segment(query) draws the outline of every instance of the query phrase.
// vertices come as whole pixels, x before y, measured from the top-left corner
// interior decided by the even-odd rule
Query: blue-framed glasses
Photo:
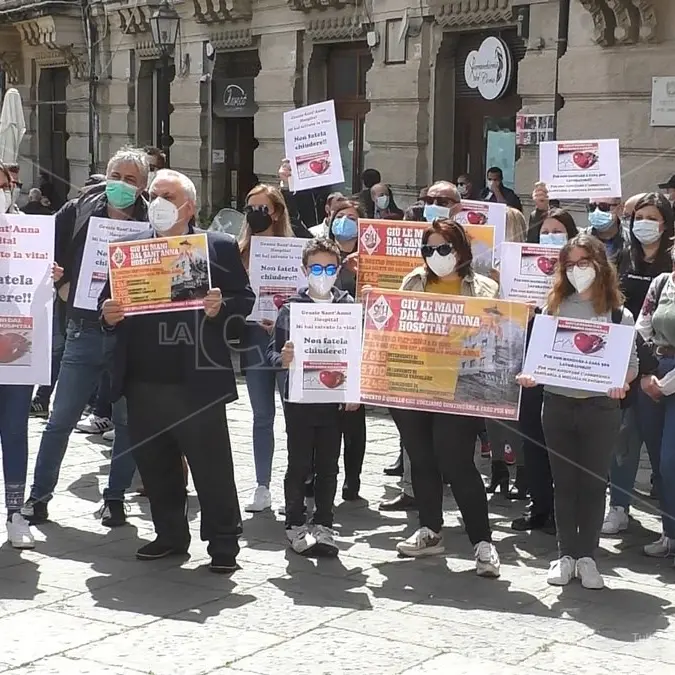
[[[308,269],[311,275],[318,276],[325,272],[326,276],[334,276],[337,272],[338,266],[334,264],[322,265],[317,263],[310,265]]]

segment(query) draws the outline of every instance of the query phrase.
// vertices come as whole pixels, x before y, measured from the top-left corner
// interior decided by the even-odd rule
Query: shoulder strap
[[[611,319],[612,323],[617,324],[621,324],[623,317],[623,306],[612,309],[611,315]]]
[[[668,273],[662,273],[657,279],[657,283],[655,287],[656,293],[654,309],[658,306],[661,295],[671,273],[667,272]]]

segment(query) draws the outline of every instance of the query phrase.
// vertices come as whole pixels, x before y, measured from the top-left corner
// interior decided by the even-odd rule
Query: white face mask
[[[309,288],[317,297],[327,297],[335,283],[337,275],[329,276],[324,272],[319,275],[310,274],[308,277],[308,282]]]
[[[167,232],[175,225],[179,217],[178,210],[176,206],[167,200],[161,197],[156,197],[150,204],[148,210],[148,216],[151,226],[159,233]]]
[[[387,195],[381,195],[376,198],[375,203],[378,209],[383,210],[387,208],[389,204],[389,196]]]
[[[493,191],[494,191],[496,185],[496,181],[494,180],[488,180],[487,183],[488,190]]]
[[[426,262],[431,271],[437,276],[441,278],[450,275],[455,271],[457,262],[455,254],[451,252],[446,256],[442,256],[435,250],[434,252],[430,257],[426,258]]]
[[[8,212],[10,208],[11,208],[13,204],[12,193],[12,189],[3,189],[3,196],[4,204],[2,210],[3,213]]]
[[[657,221],[645,219],[636,219],[633,224],[633,234],[640,243],[649,245],[659,240],[661,236],[660,227],[660,223]]]
[[[19,198],[21,193],[21,188],[17,187],[13,188],[11,192],[12,204],[16,204],[16,203]]]
[[[582,293],[589,289],[596,277],[596,273],[595,269],[592,265],[586,268],[580,268],[577,264],[572,268],[567,270],[566,274],[569,281],[578,293]]]
[[[463,197],[467,195],[468,189],[466,185],[464,184],[458,184],[457,187],[459,194]]]

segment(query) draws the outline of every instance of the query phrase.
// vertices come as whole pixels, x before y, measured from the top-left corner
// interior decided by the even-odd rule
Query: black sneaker
[[[33,498],[29,498],[20,510],[21,515],[28,521],[30,525],[37,525],[49,521],[47,503],[37,500]]]
[[[552,535],[556,535],[556,530],[555,521],[553,517],[549,515],[529,515],[514,520],[511,525],[511,528],[516,531],[524,531],[539,530]]]
[[[186,555],[188,550],[188,544],[178,547],[163,542],[158,539],[145,545],[138,549],[136,553],[136,558],[139,560],[153,560],[175,555]]]
[[[126,506],[123,501],[113,500],[106,500],[98,515],[101,519],[101,525],[112,528],[125,525],[127,521],[126,514]]]
[[[30,417],[41,418],[47,419],[49,415],[49,405],[42,402],[37,399],[33,399],[30,410]]]
[[[234,556],[228,555],[214,555],[209,566],[209,571],[218,574],[233,574],[239,567]]]

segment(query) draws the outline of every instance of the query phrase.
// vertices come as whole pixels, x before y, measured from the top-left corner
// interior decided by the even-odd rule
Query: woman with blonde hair
[[[634,343],[624,386],[601,393],[567,387],[545,385],[542,416],[543,428],[555,485],[554,504],[559,558],[550,565],[547,582],[552,585],[567,585],[576,575],[586,589],[599,589],[605,586],[594,560],[604,516],[606,482],[621,423],[620,403],[638,372],[637,350]],[[553,286],[544,313],[565,318],[634,325],[632,314],[623,307],[624,299],[620,289],[615,267],[608,259],[605,247],[601,241],[589,234],[579,234],[561,248]],[[516,380],[524,387],[534,387],[537,383],[530,374],[520,374]]]
[[[250,501],[245,505],[246,512],[259,512],[271,508],[270,485],[274,448],[275,386],[282,395],[284,388],[284,372],[274,370],[267,360],[266,351],[275,322],[265,318],[261,322],[247,322],[241,336],[241,367],[245,377],[253,414],[253,447],[257,486]],[[279,188],[260,183],[248,193],[244,210],[246,218],[239,236],[239,247],[244,265],[248,272],[252,238],[257,236],[290,237],[294,236],[285,202]]]
[[[526,241],[527,229],[527,224],[523,215],[519,210],[507,206],[506,211],[506,224],[505,239],[509,242],[513,242],[522,243]]]

